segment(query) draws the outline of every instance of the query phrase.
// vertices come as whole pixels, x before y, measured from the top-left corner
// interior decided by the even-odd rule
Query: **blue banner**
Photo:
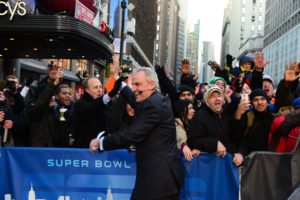
[[[0,151],[0,172],[1,176],[0,183],[0,199],[8,200],[13,199],[33,200],[38,199],[51,200],[55,199],[76,200],[90,199],[99,200],[111,199],[118,200],[129,200],[130,196],[135,180],[135,154],[124,150],[119,150],[108,152],[91,154],[87,149],[70,149],[48,148],[26,148],[2,147]],[[187,174],[184,187],[182,188],[181,199],[194,199],[201,200],[224,199],[233,200],[238,199],[239,181],[237,168],[233,166],[231,156],[227,155],[223,158],[219,158],[214,155],[202,153],[191,162],[183,161],[187,170]]]

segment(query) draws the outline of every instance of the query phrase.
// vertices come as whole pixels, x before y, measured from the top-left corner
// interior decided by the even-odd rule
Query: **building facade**
[[[288,0],[284,1],[276,0],[267,0],[266,5],[265,27],[264,48],[265,59],[270,61],[270,64],[265,68],[265,73],[271,75],[276,85],[283,77],[285,65],[293,61],[300,61],[300,0]]]
[[[177,36],[178,14],[179,6],[177,1],[173,0],[165,1],[161,0],[157,0],[157,16],[156,33],[154,55],[154,62],[164,66],[167,73],[173,73],[172,71],[176,64],[175,60],[176,56],[176,46]]]
[[[204,41],[203,44],[203,55],[202,53],[203,65],[202,74],[200,74],[200,81],[202,82],[206,82],[208,83],[210,79],[214,76],[214,73],[210,66],[206,63],[211,60],[211,61],[215,60],[214,53],[214,45],[209,41]]]
[[[187,30],[187,15],[188,1],[186,0],[178,0],[179,9],[178,10],[178,16],[177,36],[176,53],[174,69],[172,70],[174,73],[174,79],[178,84],[180,81],[181,73],[179,69],[180,69],[182,60],[186,57],[186,50]]]
[[[237,58],[233,63],[233,65],[237,65],[239,58],[244,55],[253,55],[254,51],[262,50],[263,46],[264,28],[265,4],[265,0],[236,0],[238,1],[229,0],[228,4],[224,11],[223,27],[222,34],[221,64],[224,65],[226,61],[226,54],[230,54]]]
[[[200,69],[201,55],[200,35],[200,21],[199,19],[195,25],[194,23],[194,27],[193,31],[189,32],[187,36],[187,40],[186,57],[189,60],[191,69],[193,73],[197,75],[199,78],[199,73],[201,73]]]

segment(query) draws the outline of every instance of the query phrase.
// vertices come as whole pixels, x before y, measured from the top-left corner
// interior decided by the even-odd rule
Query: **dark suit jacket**
[[[76,102],[74,106],[73,120],[72,127],[73,127],[74,139],[75,139],[74,144],[75,147],[88,148],[90,142],[93,138],[97,137],[98,133],[105,130],[105,118],[106,106],[103,102],[103,96],[96,99],[93,99],[88,93],[84,93],[81,98],[81,99]]]
[[[135,187],[132,194],[132,199],[142,200],[158,198],[179,193],[179,190],[184,178],[184,169],[180,161],[179,152],[176,147],[176,132],[174,119],[169,98],[163,96],[156,92],[154,92],[149,98],[137,105],[135,115],[131,125],[124,131],[106,136],[103,142],[104,150],[109,150],[129,146],[127,145],[135,144],[136,148],[136,160],[137,170]]]

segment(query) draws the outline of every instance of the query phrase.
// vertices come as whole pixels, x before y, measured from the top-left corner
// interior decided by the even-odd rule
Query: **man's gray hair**
[[[158,77],[155,71],[152,69],[148,67],[141,67],[133,71],[133,74],[135,74],[142,71],[144,72],[147,79],[147,81],[154,81],[155,83],[155,89],[159,89],[159,84]]]

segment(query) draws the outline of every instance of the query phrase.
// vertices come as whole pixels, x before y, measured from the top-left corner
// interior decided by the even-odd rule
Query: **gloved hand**
[[[237,79],[234,81],[234,85],[233,85],[235,89],[236,94],[237,93],[241,93],[242,91],[243,86],[245,81],[245,78],[240,79],[239,77],[238,79]]]
[[[122,82],[123,80],[124,82],[125,78],[121,76],[115,83],[113,88],[108,94],[110,97],[111,98],[115,96],[118,92],[120,89]]]
[[[166,77],[166,73],[165,72],[164,67],[157,64],[155,66],[155,70],[158,76],[158,78],[161,78]]]
[[[236,57],[231,56],[233,55],[227,54],[226,57],[226,62],[228,66],[232,66],[232,63],[235,58]]]

